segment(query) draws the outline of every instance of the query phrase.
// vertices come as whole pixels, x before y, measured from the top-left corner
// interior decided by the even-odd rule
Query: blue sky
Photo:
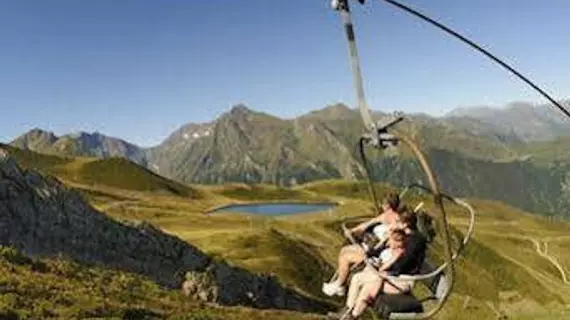
[[[146,146],[157,144],[184,123],[211,121],[236,103],[244,103],[254,109],[283,117],[293,117],[338,101],[356,105],[346,45],[339,17],[325,0],[266,1],[188,0],[8,0],[0,2],[0,141],[7,142],[35,126],[62,134],[75,131],[100,132]],[[454,108],[475,105],[501,105],[514,99],[542,103],[544,99],[478,53],[452,38],[380,1],[371,1],[364,7],[353,5],[357,37],[368,101],[374,110],[423,112],[438,116]],[[567,0],[468,1],[434,0],[406,0],[409,4],[450,25],[511,63],[557,98],[570,98],[570,39],[567,34],[570,24],[567,14],[570,4]]]

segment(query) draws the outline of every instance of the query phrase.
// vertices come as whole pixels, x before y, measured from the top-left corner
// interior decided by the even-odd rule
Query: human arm
[[[376,251],[382,247],[386,244],[388,239],[386,238],[382,239],[380,239],[372,249],[374,251]]]
[[[387,270],[403,255],[404,251],[402,250],[397,250],[397,251],[393,253],[391,257],[386,261],[382,263],[381,268],[380,266],[379,271],[383,272]]]
[[[375,224],[381,223],[385,222],[384,221],[383,213],[367,221],[363,222],[349,230],[353,233],[357,234],[362,233],[369,227]]]

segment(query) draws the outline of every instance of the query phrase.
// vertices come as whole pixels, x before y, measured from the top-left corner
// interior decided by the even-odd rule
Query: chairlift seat
[[[407,314],[412,313],[422,313],[424,310],[423,306],[420,300],[416,298],[413,294],[409,293],[408,294],[386,295],[380,295],[373,306],[374,311],[383,319],[390,319],[391,315],[403,313]]]
[[[424,312],[423,302],[429,300],[436,300],[440,301],[445,297],[448,287],[447,278],[443,272],[434,277],[421,281],[426,285],[431,295],[421,300],[414,296],[411,292],[399,294],[380,294],[372,306],[374,312],[376,312],[381,319],[388,319],[392,320],[401,319],[412,319],[416,316],[418,316]],[[436,269],[428,262],[424,262],[420,273],[430,272]],[[406,279],[409,275],[401,275],[399,278]]]

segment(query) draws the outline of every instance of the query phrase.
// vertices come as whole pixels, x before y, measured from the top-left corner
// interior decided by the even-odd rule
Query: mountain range
[[[239,105],[209,123],[190,123],[182,126],[159,145],[148,148],[143,148],[123,140],[98,133],[69,134],[60,137],[40,129],[33,129],[9,143],[13,146],[42,153],[69,156],[124,157],[151,170],[160,175],[186,183],[217,183],[234,182],[257,183],[261,182],[287,186],[322,179],[364,179],[364,169],[356,148],[358,140],[363,132],[362,121],[358,111],[343,104],[336,104],[290,119],[283,119]],[[499,200],[536,213],[551,215],[570,215],[570,154],[570,139],[563,137],[570,134],[570,121],[549,106],[512,103],[501,109],[484,107],[457,109],[439,118],[421,114],[406,114],[406,120],[397,126],[397,131],[410,137],[419,144],[430,160],[444,190],[459,196],[471,196]],[[383,152],[369,151],[373,179],[399,185],[423,179],[420,168],[404,147]],[[373,118],[379,119],[386,114],[374,111]]]
[[[502,108],[476,107],[455,109],[446,115],[447,118],[456,117],[467,117],[477,119],[492,127],[504,132],[513,134],[525,141],[541,141],[550,140],[562,135],[570,135],[570,120],[552,105],[540,105],[536,106],[522,102],[513,102]],[[570,100],[565,100],[558,102],[567,109],[570,109]]]
[[[10,144],[15,147],[36,152],[50,154],[70,156],[87,156],[107,158],[112,157],[124,157],[138,164],[146,165],[147,157],[146,151],[142,148],[120,139],[107,136],[96,132],[91,134],[83,132],[69,134],[59,137],[51,132],[45,131],[38,128],[34,128],[25,134],[13,140]]]

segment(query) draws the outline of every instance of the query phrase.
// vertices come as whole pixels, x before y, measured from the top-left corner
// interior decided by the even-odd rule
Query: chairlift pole
[[[331,6],[340,12],[342,19],[349,48],[349,57],[353,74],[353,80],[356,91],[358,104],[360,112],[366,128],[369,131],[374,129],[375,125],[369,112],[368,111],[368,106],[366,102],[362,77],[355,37],[354,27],[350,12],[350,8],[348,0],[332,0]],[[363,5],[364,0],[357,0]]]
[[[448,222],[438,183],[424,155],[414,142],[402,135],[394,136],[388,133],[388,129],[403,120],[403,116],[399,115],[392,119],[386,119],[375,124],[372,119],[371,114],[365,99],[361,73],[356,45],[354,27],[352,22],[348,0],[332,0],[332,8],[340,12],[349,46],[349,55],[358,104],[363,121],[367,131],[361,138],[359,145],[361,155],[368,178],[369,186],[376,208],[380,209],[377,200],[370,171],[364,150],[364,145],[370,145],[379,149],[385,149],[389,147],[398,145],[400,141],[410,147],[414,153],[428,179],[437,209],[439,210],[443,228],[445,253],[447,262],[446,266],[448,278],[446,292],[435,308],[427,312],[421,314],[409,315],[404,316],[399,319],[425,319],[430,318],[440,310],[447,299],[454,283],[454,276],[453,255],[451,249],[451,241]],[[362,5],[365,0],[358,0]]]
[[[331,6],[340,13],[344,27],[345,35],[348,42],[349,56],[350,63],[359,111],[363,120],[366,132],[362,137],[359,144],[361,155],[362,156],[364,144],[371,145],[382,149],[396,144],[396,140],[387,133],[387,128],[402,120],[402,116],[395,119],[388,119],[388,123],[374,123],[365,97],[362,73],[360,66],[353,22],[350,11],[349,0],[332,0]],[[376,211],[380,212],[380,208],[372,180],[372,173],[367,163],[363,163],[364,167],[369,180],[369,189]],[[359,4],[364,4],[365,0],[358,0]]]

